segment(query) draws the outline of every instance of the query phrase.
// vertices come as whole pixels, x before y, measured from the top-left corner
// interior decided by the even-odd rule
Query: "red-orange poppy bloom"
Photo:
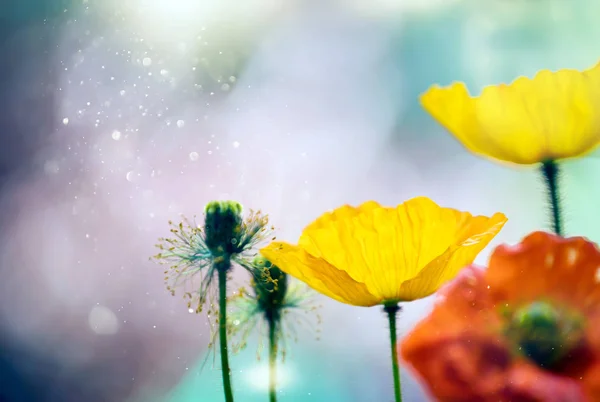
[[[534,232],[516,246],[501,245],[492,253],[488,269],[484,271],[473,266],[468,267],[452,282],[440,291],[440,297],[431,314],[418,324],[399,346],[400,357],[413,369],[427,387],[430,394],[439,401],[458,402],[600,402],[600,252],[595,244],[581,237],[565,238],[542,232]]]

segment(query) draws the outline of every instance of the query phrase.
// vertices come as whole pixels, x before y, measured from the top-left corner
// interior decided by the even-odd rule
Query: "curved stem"
[[[276,402],[277,399],[276,394],[277,372],[277,350],[276,321],[273,319],[268,320],[269,332],[269,402]]]
[[[225,400],[227,402],[233,402],[233,396],[230,375],[230,370],[228,354],[227,337],[227,313],[226,309],[227,299],[227,270],[229,264],[222,264],[225,265],[217,268],[218,274],[219,300],[219,333],[220,349],[222,372]]]
[[[563,225],[560,204],[559,185],[558,187],[559,169],[555,161],[547,161],[542,164],[541,169],[547,186],[549,201],[551,208],[553,227],[554,232],[559,236],[563,236]]]
[[[396,350],[397,338],[397,327],[396,329],[397,314],[400,310],[400,307],[396,304],[390,304],[384,306],[384,310],[387,314],[389,323],[390,337],[391,354],[392,360],[392,366],[394,383],[395,402],[401,402],[402,400],[400,378],[399,366],[398,361],[398,355]]]

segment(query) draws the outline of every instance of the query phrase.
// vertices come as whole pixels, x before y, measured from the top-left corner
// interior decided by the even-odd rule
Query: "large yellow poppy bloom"
[[[479,97],[471,97],[464,83],[455,83],[447,87],[432,86],[419,100],[427,112],[458,139],[470,152],[501,161],[525,165],[582,156],[592,151],[600,142],[600,63],[591,69],[580,71],[563,69],[557,72],[542,69],[534,78],[520,77],[509,85],[503,84],[485,87]]]
[[[501,229],[507,220],[503,214],[497,213],[491,217],[473,216],[469,213],[441,207],[428,198],[417,197],[395,207],[384,207],[373,201],[366,202],[358,207],[343,206],[323,215],[303,230],[297,246],[282,242],[274,242],[260,250],[261,254],[282,270],[302,281],[323,294],[343,303],[360,306],[369,306],[419,299],[434,293],[441,285],[455,276],[460,269],[471,263],[482,250]]]

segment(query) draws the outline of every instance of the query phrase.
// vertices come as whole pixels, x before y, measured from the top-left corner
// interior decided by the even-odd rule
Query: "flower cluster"
[[[284,330],[288,321],[284,319],[292,310],[314,311],[306,306],[308,290],[300,290],[299,284],[289,284],[287,275],[267,260],[257,255],[255,248],[259,243],[271,235],[272,229],[268,229],[268,217],[252,210],[247,218],[243,218],[241,204],[230,201],[213,201],[206,206],[203,227],[187,219],[176,225],[170,221],[172,237],[159,239],[158,247],[160,251],[154,258],[170,267],[164,272],[167,289],[174,296],[176,289],[181,288],[189,310],[199,314],[208,303],[207,315],[211,323],[211,335],[208,347],[212,351],[218,337],[225,398],[226,402],[233,402],[233,389],[230,376],[228,336],[241,334],[240,342],[233,346],[234,351],[243,348],[250,333],[258,323],[266,323],[268,328],[270,368],[270,401],[276,401],[276,358],[278,354],[284,355]],[[236,297],[229,298],[227,294],[227,280],[234,263],[243,267],[250,273],[253,293],[241,290]],[[228,314],[227,302],[233,305],[232,314]]]
[[[557,72],[541,71],[532,79],[521,77],[509,85],[502,84],[485,88],[479,97],[470,96],[464,84],[457,83],[445,88],[434,86],[420,98],[424,108],[472,152],[490,159],[517,165],[539,165],[547,186],[554,234],[535,232],[515,246],[500,246],[492,254],[487,271],[469,265],[439,293],[438,302],[431,313],[400,343],[399,353],[406,364],[416,372],[432,397],[439,401],[456,402],[591,402],[600,401],[600,252],[594,243],[581,237],[563,238],[558,175],[560,161],[589,154],[600,145],[600,63],[587,71],[563,70]]]
[[[243,220],[241,205],[233,202],[211,202],[206,208],[203,226],[187,221],[172,227],[173,238],[161,240],[156,258],[170,265],[164,276],[169,292],[181,286],[189,308],[197,312],[209,301],[209,315],[218,310],[219,336],[226,402],[233,402],[226,335],[238,337],[232,346],[235,351],[245,348],[249,335],[256,329],[269,340],[269,401],[276,401],[276,359],[284,355],[286,334],[295,332],[288,317],[295,311],[313,311],[307,291],[300,282],[339,302],[362,307],[382,306],[388,320],[395,400],[402,401],[399,366],[403,362],[418,376],[432,398],[445,402],[600,402],[600,252],[594,243],[581,237],[563,238],[559,169],[564,160],[589,154],[600,145],[600,64],[588,70],[541,71],[533,78],[520,77],[509,85],[501,84],[485,88],[480,96],[472,97],[462,82],[445,88],[434,86],[421,96],[422,106],[472,153],[506,164],[538,166],[546,184],[554,234],[539,231],[531,234],[515,246],[501,245],[494,250],[486,271],[471,264],[500,231],[508,219],[502,212],[483,217],[441,206],[426,197],[413,198],[390,208],[371,200],[355,207],[346,204],[322,215],[304,229],[296,244],[276,240],[256,251],[257,245],[269,235],[266,217],[256,212]],[[397,344],[397,316],[402,304],[429,296],[440,290],[433,311]],[[242,288],[234,297],[227,297],[226,280],[233,263],[243,266],[249,274],[249,290]],[[211,296],[214,282],[218,282],[218,309]],[[227,316],[227,301],[233,309]]]

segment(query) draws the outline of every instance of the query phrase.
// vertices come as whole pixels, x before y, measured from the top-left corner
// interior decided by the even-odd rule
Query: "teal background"
[[[600,60],[599,4],[591,0],[438,0],[337,0],[272,2],[267,0],[186,2],[181,0],[160,3],[141,0],[115,1],[88,0],[68,2],[14,2],[0,10],[3,61],[0,66],[1,129],[5,145],[0,152],[2,236],[0,259],[5,281],[0,285],[0,326],[5,352],[0,358],[0,400],[35,401],[222,402],[219,364],[205,361],[210,330],[203,317],[189,314],[183,301],[164,291],[162,268],[148,261],[157,238],[168,234],[167,220],[201,214],[206,201],[232,198],[269,214],[280,239],[294,242],[304,226],[327,209],[374,199],[390,206],[422,194],[443,205],[482,214],[502,211],[510,218],[506,227],[476,261],[484,265],[493,246],[503,242],[515,243],[532,230],[549,228],[543,183],[536,169],[503,166],[472,156],[421,109],[417,97],[431,85],[465,81],[475,94],[485,85],[511,81],[520,75],[532,76],[538,69],[587,68]],[[323,321],[317,328],[302,326],[287,348],[289,355],[282,365],[280,402],[315,401],[348,402],[393,401],[386,321],[379,308],[355,308],[313,295]],[[562,164],[561,188],[568,234],[600,239],[595,199],[600,161],[596,155]],[[264,360],[255,360],[259,334],[254,335],[247,350],[231,358],[237,402],[266,401]],[[430,310],[432,298],[404,305],[398,326],[402,337]],[[402,379],[405,401],[428,400],[416,380],[403,368]],[[237,269],[231,291],[247,279]]]

